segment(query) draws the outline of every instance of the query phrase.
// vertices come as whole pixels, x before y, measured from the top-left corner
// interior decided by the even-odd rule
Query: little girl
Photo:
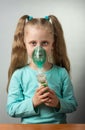
[[[8,93],[7,106],[7,111],[9,115],[13,117],[17,117],[21,118],[21,122],[25,124],[36,123],[56,123],[54,124],[66,123],[66,113],[70,113],[76,110],[77,106],[77,103],[74,95],[73,88],[70,77],[70,63],[67,55],[65,41],[64,39],[62,27],[58,20],[55,16],[51,15],[47,16],[44,18],[34,18],[30,16],[26,15],[25,15],[20,18],[15,32],[13,45],[12,50],[11,61],[8,73],[8,82],[7,89]],[[39,46],[43,48],[45,50],[46,54],[46,60],[43,66],[44,73],[46,76],[46,78],[48,86],[44,86],[44,85],[39,86],[37,78],[38,68],[34,62],[32,58],[32,53],[33,55],[34,49]]]

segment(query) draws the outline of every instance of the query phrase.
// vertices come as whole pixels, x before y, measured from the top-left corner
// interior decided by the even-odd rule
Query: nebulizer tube
[[[38,68],[37,81],[38,79],[39,85],[45,86],[49,86],[47,84],[46,76],[44,72],[43,67],[46,61],[46,51],[40,46],[39,46],[35,48],[32,55],[33,62],[35,63]]]

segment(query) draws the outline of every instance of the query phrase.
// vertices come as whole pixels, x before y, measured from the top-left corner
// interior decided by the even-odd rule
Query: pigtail
[[[24,15],[24,16],[20,18],[18,23],[16,29],[14,36],[14,39],[12,49],[11,57],[11,61],[8,72],[8,79],[7,90],[8,92],[8,88],[10,80],[12,75],[15,70],[22,67],[26,65],[28,60],[27,54],[24,43],[24,27],[26,22],[26,18],[28,18],[28,15]]]
[[[54,45],[53,43],[54,46],[53,57],[56,65],[63,67],[65,67],[69,74],[70,72],[70,62],[68,57],[67,54],[66,46],[64,38],[63,31],[62,27],[60,23],[56,17],[52,15],[49,16],[52,26],[53,26],[54,34]]]

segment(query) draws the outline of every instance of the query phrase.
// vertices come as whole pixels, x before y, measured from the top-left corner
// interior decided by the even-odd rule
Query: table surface
[[[0,124],[0,130],[85,130],[85,124]]]

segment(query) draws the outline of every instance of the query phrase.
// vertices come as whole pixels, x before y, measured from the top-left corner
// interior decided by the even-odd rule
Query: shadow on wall
[[[85,124],[85,73],[83,70],[83,73],[81,77],[79,78],[81,79],[76,82],[78,83],[74,83],[78,85],[77,88],[77,97],[76,95],[77,99],[78,105],[77,111],[74,112],[70,115],[69,113],[67,119],[68,119],[68,123],[81,123]],[[80,88],[81,90],[82,93],[80,93]]]

